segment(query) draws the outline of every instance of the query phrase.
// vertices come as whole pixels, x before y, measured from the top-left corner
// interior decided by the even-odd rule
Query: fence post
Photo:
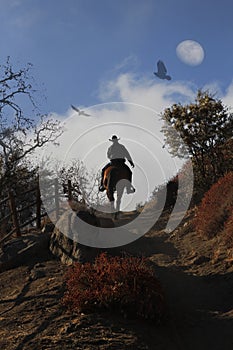
[[[9,202],[11,214],[14,227],[17,237],[21,236],[20,228],[18,219],[16,206],[15,201],[14,194],[12,190],[10,190],[9,193]]]
[[[68,180],[68,200],[72,200],[72,191],[71,180]]]
[[[42,202],[41,200],[41,196],[39,182],[39,176],[37,180],[36,197],[36,227],[37,229],[41,229],[41,202]]]
[[[55,205],[56,221],[57,221],[59,217],[59,195],[58,182],[58,178],[55,178],[54,189],[55,187]]]

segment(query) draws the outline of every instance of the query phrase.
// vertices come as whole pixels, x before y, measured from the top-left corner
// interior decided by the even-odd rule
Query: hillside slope
[[[233,348],[233,302],[232,298],[233,282],[233,264],[223,247],[220,251],[217,238],[208,241],[200,238],[192,230],[190,222],[193,213],[189,213],[179,228],[170,234],[166,233],[163,229],[166,217],[161,218],[159,225],[137,241],[124,247],[124,250],[132,254],[141,254],[148,256],[165,291],[168,305],[168,316],[164,323],[158,326],[146,321],[139,320],[125,319],[120,316],[107,313],[91,314],[72,314],[63,308],[60,303],[64,290],[64,274],[67,267],[51,257],[35,257],[35,260],[0,274],[0,348],[9,350],[76,349],[129,349],[188,350],[201,349],[223,350]]]

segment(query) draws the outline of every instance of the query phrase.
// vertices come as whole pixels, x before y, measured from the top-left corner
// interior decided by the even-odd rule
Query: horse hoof
[[[129,188],[131,189],[127,189],[127,194],[130,194],[135,192],[136,191],[135,188]]]

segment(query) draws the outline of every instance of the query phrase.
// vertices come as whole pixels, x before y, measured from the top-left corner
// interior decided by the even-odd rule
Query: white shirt
[[[107,156],[110,160],[120,158],[120,159],[124,159],[126,158],[127,160],[132,162],[132,159],[129,153],[125,147],[125,146],[117,142],[115,142],[108,148],[107,155]]]

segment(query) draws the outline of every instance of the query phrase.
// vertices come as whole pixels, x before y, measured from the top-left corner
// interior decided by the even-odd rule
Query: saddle
[[[99,190],[102,191],[102,188],[106,187],[106,180],[109,175],[109,171],[111,171],[111,167],[115,167],[118,169],[117,174],[118,180],[125,179],[126,179],[129,181],[129,185],[127,187],[127,193],[131,193],[135,192],[135,190],[133,186],[131,185],[132,179],[132,173],[129,167],[125,164],[125,160],[123,159],[114,159],[110,161],[109,165],[105,168],[103,176],[103,183],[105,183],[105,186],[101,186],[100,185]],[[115,192],[116,188],[115,185],[114,185],[113,189]]]
[[[120,171],[120,169],[125,170],[128,174],[127,178],[128,178],[131,183],[132,175],[132,173],[129,167],[125,164],[125,160],[123,159],[114,159],[110,161],[110,166],[112,166],[117,167]]]
[[[125,163],[125,159],[118,158],[116,159],[112,159],[110,162],[110,164],[118,167],[126,167],[128,168],[126,164]]]

